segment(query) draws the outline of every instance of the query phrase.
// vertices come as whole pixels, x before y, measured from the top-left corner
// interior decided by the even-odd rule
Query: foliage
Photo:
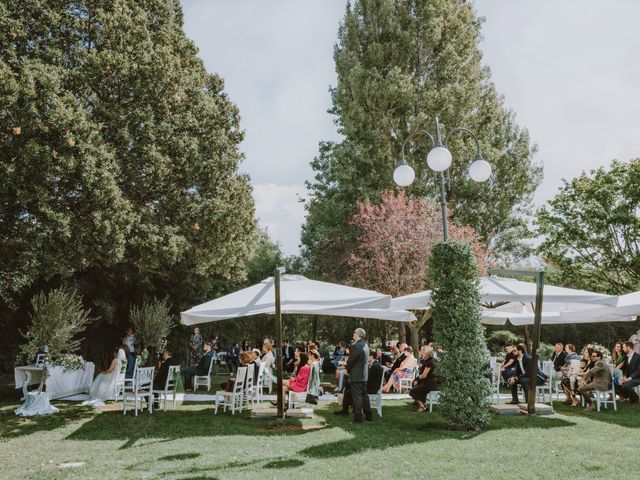
[[[442,239],[442,222],[440,208],[434,203],[426,200],[407,198],[401,191],[398,195],[392,191],[384,191],[381,196],[381,203],[358,202],[356,213],[350,217],[349,223],[353,228],[355,240],[346,251],[347,279],[351,284],[361,288],[371,289],[395,296],[405,295],[430,288],[427,271],[428,263],[433,245]],[[484,262],[487,255],[484,247],[471,227],[460,227],[451,224],[448,232],[452,238],[467,241],[472,245],[481,269],[484,271]],[[418,331],[430,316],[425,316],[412,326],[410,343],[417,351],[418,345]],[[382,322],[367,322],[371,325]],[[405,325],[399,324],[401,330]],[[401,331],[400,339],[404,341]]]
[[[485,369],[488,360],[483,352],[486,349],[481,317],[478,266],[472,250],[468,244],[450,239],[434,246],[430,262],[430,275],[432,284],[433,318],[434,341],[444,349],[444,354],[438,366],[437,373],[441,395],[440,410],[445,421],[452,429],[479,430],[487,426],[490,421],[487,398],[490,392],[489,383],[484,377]]]
[[[540,253],[558,268],[560,281],[581,288],[617,294],[640,290],[640,180],[640,157],[626,163],[614,160],[609,169],[600,168],[565,182],[558,195],[549,201],[548,205],[537,212],[537,222],[538,232],[544,239],[539,248]]]
[[[507,344],[511,344],[515,345],[522,342],[522,338],[510,331],[506,330],[495,330],[490,333],[486,340],[487,344],[487,348],[495,355],[503,352],[504,348]]]
[[[597,343],[592,342],[585,345],[583,348],[590,348],[596,351],[597,351],[601,352],[605,361],[610,362],[611,360],[611,351],[606,347]]]
[[[218,75],[207,73],[194,45],[184,33],[180,2],[167,0],[83,0],[35,1],[9,0],[0,5],[0,147],[0,202],[0,314],[15,333],[28,299],[37,291],[58,286],[63,280],[75,285],[102,321],[87,333],[94,343],[91,353],[109,352],[122,334],[129,307],[145,298],[168,296],[177,309],[185,308],[241,283],[255,233],[254,206],[248,177],[237,172],[243,156],[238,147],[243,138],[238,108],[231,102]]]
[[[171,307],[168,301],[168,297],[161,300],[154,299],[150,301],[146,301],[140,306],[135,305],[131,306],[129,316],[131,323],[135,329],[137,338],[140,339],[146,348],[150,348],[158,349],[162,339],[167,337],[174,325],[173,317],[171,313]]]
[[[540,342],[538,346],[537,354],[539,360],[550,360],[552,357],[554,350],[554,345],[548,343]]]
[[[32,305],[31,322],[28,330],[23,336],[26,341],[20,348],[17,360],[18,363],[30,363],[40,348],[47,346],[50,356],[54,358],[61,354],[72,354],[78,351],[81,341],[78,337],[94,319],[90,317],[90,311],[84,308],[81,298],[76,291],[62,286],[47,293],[42,292],[34,296],[31,303]]]
[[[311,162],[316,176],[307,184],[312,196],[307,204],[308,216],[303,229],[303,253],[316,272],[335,279],[344,277],[347,269],[342,260],[345,250],[352,242],[353,232],[348,223],[358,201],[378,203],[383,190],[396,189],[391,175],[399,158],[402,142],[413,132],[420,130],[433,131],[433,119],[438,115],[446,132],[460,125],[472,129],[479,139],[484,157],[492,164],[494,174],[488,182],[478,185],[469,179],[467,171],[475,146],[471,137],[455,135],[448,139],[453,159],[446,188],[452,219],[459,224],[472,226],[486,245],[494,245],[498,251],[513,250],[526,232],[526,225],[523,219],[542,174],[541,166],[532,160],[535,150],[530,144],[528,132],[517,125],[513,113],[507,110],[490,79],[489,70],[481,65],[480,24],[471,3],[461,0],[440,0],[435,2],[360,0],[348,5],[339,29],[334,55],[338,80],[332,90],[332,109],[342,142],[321,142],[318,156]],[[425,165],[424,159],[429,146],[429,139],[421,138],[407,145],[407,160],[416,170],[416,181],[408,190],[409,196],[438,198],[436,178]]]

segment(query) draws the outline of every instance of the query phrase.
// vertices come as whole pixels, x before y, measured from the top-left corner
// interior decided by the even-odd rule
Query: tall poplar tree
[[[378,201],[381,191],[396,188],[391,175],[400,158],[402,142],[414,131],[425,130],[434,133],[434,119],[438,115],[445,132],[459,126],[467,127],[478,135],[484,157],[491,163],[494,173],[488,182],[478,185],[468,178],[467,169],[475,155],[475,145],[471,137],[453,136],[448,144],[453,156],[447,188],[450,212],[456,224],[472,226],[486,244],[498,251],[513,251],[526,228],[523,216],[542,177],[541,167],[532,159],[536,148],[530,144],[528,132],[517,125],[513,113],[506,109],[491,80],[488,68],[482,66],[479,46],[481,21],[476,15],[470,2],[459,0],[358,0],[348,5],[339,29],[334,55],[338,81],[331,91],[333,105],[330,110],[344,139],[338,142],[321,142],[318,156],[311,162],[316,177],[307,184],[313,195],[307,206],[308,216],[303,231],[304,256],[317,270],[330,276],[342,276],[344,248],[354,239],[346,221],[355,210],[357,201]],[[430,145],[426,138],[407,145],[407,160],[416,170],[417,177],[407,194],[435,198],[437,194],[436,177],[424,165]]]
[[[0,106],[0,297],[5,308],[12,302],[18,307],[37,290],[54,283],[74,282],[102,320],[126,322],[130,303],[139,303],[145,296],[167,296],[178,309],[242,280],[255,232],[254,207],[248,178],[237,171],[243,157],[238,146],[243,137],[238,109],[226,95],[221,77],[207,73],[193,43],[185,36],[181,6],[177,0],[8,0],[0,4]]]

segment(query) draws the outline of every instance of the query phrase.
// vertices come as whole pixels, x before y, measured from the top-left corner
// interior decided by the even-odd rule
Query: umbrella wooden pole
[[[281,305],[280,278],[282,268],[277,268],[274,273],[275,307],[275,316],[276,351],[277,386],[277,412],[278,418],[284,418],[284,413],[283,380],[283,365],[282,358],[283,336]]]
[[[544,277],[544,272],[540,271],[535,273],[536,279],[536,302],[535,306],[531,358],[531,362],[530,383],[528,395],[528,415],[536,415],[535,404],[537,382],[538,356],[538,349],[540,337],[541,325],[541,319],[543,299]]]

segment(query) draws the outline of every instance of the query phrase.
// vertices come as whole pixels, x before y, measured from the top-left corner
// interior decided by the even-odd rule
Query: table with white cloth
[[[83,369],[71,369],[58,366],[48,366],[48,375],[45,383],[47,392],[51,399],[62,398],[76,394],[88,392],[92,384],[94,375],[95,365],[91,362],[85,362]],[[22,388],[25,398],[30,385],[39,385],[42,378],[43,366],[20,366],[14,368],[15,384],[15,389]]]

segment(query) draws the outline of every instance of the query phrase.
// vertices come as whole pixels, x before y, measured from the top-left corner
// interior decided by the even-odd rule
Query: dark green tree
[[[94,312],[107,322],[125,322],[130,304],[166,295],[177,311],[242,281],[255,232],[254,209],[248,178],[237,171],[242,155],[237,147],[243,138],[238,109],[225,94],[221,77],[206,72],[193,43],[184,34],[181,6],[177,0],[48,0],[10,0],[0,5],[0,177],[0,290],[5,308],[12,301],[17,308],[16,318],[24,315],[20,308],[34,292],[67,279],[76,285]],[[122,333],[116,327],[110,343]]]
[[[339,29],[334,55],[338,81],[331,91],[333,105],[329,113],[334,114],[342,142],[321,142],[319,154],[312,163],[316,178],[307,184],[313,195],[307,206],[308,216],[303,232],[304,255],[317,272],[338,278],[344,276],[344,247],[354,240],[346,221],[354,211],[357,201],[378,201],[381,191],[396,188],[391,175],[400,157],[401,143],[415,130],[433,131],[433,119],[438,115],[445,130],[460,126],[468,127],[478,135],[484,156],[492,165],[494,174],[488,182],[479,185],[468,179],[467,170],[475,152],[473,140],[468,137],[453,136],[448,143],[454,157],[447,189],[452,218],[456,223],[473,227],[484,241],[499,251],[514,251],[526,228],[523,215],[542,176],[541,168],[532,158],[536,148],[530,145],[528,132],[516,124],[514,114],[505,108],[490,79],[490,71],[481,65],[480,22],[469,2],[461,0],[440,0],[427,2],[414,0],[359,0],[348,5]],[[408,145],[407,160],[416,169],[417,181],[409,189],[409,194],[434,198],[437,193],[435,177],[423,168],[429,147],[426,139]]]
[[[538,250],[556,268],[559,282],[580,288],[616,294],[640,290],[640,157],[628,162],[614,161],[609,169],[601,168],[585,173],[570,181],[565,181],[560,191],[546,206],[537,212],[538,233],[544,238]]]
[[[434,246],[429,264],[429,273],[433,288],[432,300],[434,305],[432,311],[434,340],[444,351],[435,371],[438,379],[441,395],[440,410],[444,419],[451,428],[462,430],[480,430],[490,423],[490,414],[488,408],[489,383],[484,376],[488,359],[483,327],[481,323],[481,315],[478,268],[476,258],[470,246],[466,243],[455,241],[446,241]]]

